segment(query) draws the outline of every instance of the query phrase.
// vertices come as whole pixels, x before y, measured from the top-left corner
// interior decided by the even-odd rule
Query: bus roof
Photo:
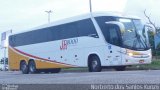
[[[91,18],[91,16],[96,17],[102,16],[106,16],[121,17],[135,19],[140,19],[140,18],[136,16],[123,14],[118,12],[93,12],[92,14],[90,13],[85,14],[72,17],[67,18],[60,20],[52,22],[51,23],[42,25],[28,30],[25,30],[19,33],[22,33],[35,30],[49,27],[63,24],[72,22],[84,19],[89,18]],[[18,34],[17,32],[16,34]]]

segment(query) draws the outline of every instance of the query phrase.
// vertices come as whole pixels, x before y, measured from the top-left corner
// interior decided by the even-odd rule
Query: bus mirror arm
[[[110,21],[108,22],[104,22],[109,25],[109,24],[113,25],[117,25],[119,28],[122,35],[125,31],[125,27],[123,23],[116,21]]]
[[[87,36],[95,38],[99,38],[97,34],[90,34]]]
[[[145,27],[145,30],[152,32],[154,36],[156,33],[156,29],[153,25],[149,24],[147,24],[143,27]]]

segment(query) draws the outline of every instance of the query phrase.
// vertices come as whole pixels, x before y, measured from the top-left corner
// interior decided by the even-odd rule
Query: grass
[[[77,72],[75,71],[80,72],[88,71],[88,68],[86,67],[80,67],[76,68],[65,68],[61,70],[64,72],[72,71]]]

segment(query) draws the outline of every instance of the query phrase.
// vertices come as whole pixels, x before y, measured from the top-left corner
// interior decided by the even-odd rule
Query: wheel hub
[[[96,68],[98,64],[99,63],[95,60],[93,60],[92,63],[92,68]]]

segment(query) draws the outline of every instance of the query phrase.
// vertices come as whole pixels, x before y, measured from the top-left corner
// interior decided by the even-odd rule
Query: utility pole
[[[48,23],[50,23],[50,15],[52,12],[50,9],[49,11],[45,11],[48,15]]]
[[[3,57],[4,62],[3,60],[4,66],[4,71],[6,71],[6,62],[7,58],[6,57],[6,53],[7,47],[4,47],[4,59]]]
[[[92,12],[92,2],[93,1],[89,0],[90,12],[91,14]]]

